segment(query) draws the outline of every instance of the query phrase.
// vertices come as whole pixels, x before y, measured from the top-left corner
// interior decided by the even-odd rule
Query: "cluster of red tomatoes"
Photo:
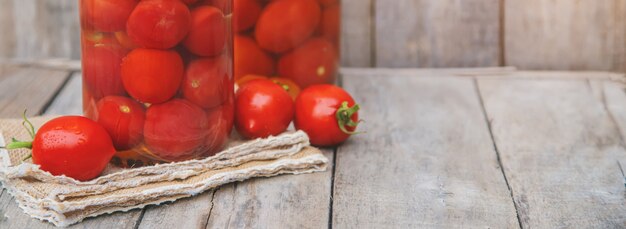
[[[313,146],[333,146],[341,143],[354,133],[358,124],[358,106],[349,94],[337,86],[326,84],[333,81],[337,70],[339,19],[339,0],[234,0],[234,23],[231,28],[239,33],[234,37],[234,69],[239,89],[234,96],[233,68],[230,38],[230,0],[80,0],[81,14],[83,61],[84,107],[87,118],[78,116],[60,117],[47,122],[35,133],[33,126],[25,119],[33,142],[11,142],[6,148],[32,148],[33,162],[54,175],[64,175],[80,180],[91,180],[101,173],[114,155],[128,159],[167,161],[177,161],[212,155],[223,148],[234,125],[244,138],[259,138],[282,134],[293,121],[296,129],[306,131]],[[267,78],[278,73],[281,77]]]
[[[291,80],[303,88],[316,84],[333,83],[338,67],[340,20],[340,5],[338,0],[233,0],[233,9],[234,13],[233,28],[236,33],[234,40],[234,47],[235,79],[239,80],[249,75],[273,76],[277,75]]]
[[[224,1],[207,0],[81,0],[81,16],[85,102],[84,107],[86,115],[101,124],[109,133],[117,151],[132,150],[141,151],[152,158],[164,161],[177,161],[214,154],[223,147],[233,126],[233,93],[231,44],[228,43],[230,23],[224,13]]]

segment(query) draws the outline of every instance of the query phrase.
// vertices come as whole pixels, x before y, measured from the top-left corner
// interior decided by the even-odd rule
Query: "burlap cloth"
[[[227,183],[244,180],[255,177],[267,177],[283,174],[298,174],[325,171],[328,160],[318,149],[309,146],[309,139],[304,132],[290,132],[279,136],[245,142],[233,140],[225,150],[209,158],[130,169],[122,169],[109,165],[102,176],[91,181],[81,182],[65,176],[54,176],[47,172],[40,170],[38,165],[32,164],[30,160],[21,161],[29,154],[29,150],[7,151],[0,148],[0,180],[9,193],[13,195],[19,206],[27,214],[38,219],[48,221],[57,226],[67,226],[81,221],[85,218],[120,211],[126,211],[151,205],[156,205],[195,195]],[[24,139],[30,138],[21,124],[21,120],[0,120],[0,146],[4,146],[11,138]],[[51,118],[40,117],[31,119],[36,128]]]

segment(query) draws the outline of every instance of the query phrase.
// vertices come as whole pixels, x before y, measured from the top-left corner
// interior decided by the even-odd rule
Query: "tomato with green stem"
[[[27,120],[24,112],[24,124],[33,140],[31,141],[19,141],[15,140],[7,145],[7,149],[27,148],[32,149],[32,157],[33,163],[39,165],[42,170],[50,172],[53,175],[64,175],[80,181],[85,181],[90,180],[100,175],[115,153],[115,149],[112,142],[111,138],[103,127],[96,122],[84,117],[78,116],[66,116],[53,119],[47,122],[36,132],[33,125]]]
[[[360,107],[346,91],[334,85],[323,84],[309,87],[301,92],[296,101],[296,105],[295,125],[296,129],[305,131],[309,136],[311,144],[318,146],[332,146],[337,145],[345,141],[352,135],[357,133],[355,131],[359,122],[358,113]]]

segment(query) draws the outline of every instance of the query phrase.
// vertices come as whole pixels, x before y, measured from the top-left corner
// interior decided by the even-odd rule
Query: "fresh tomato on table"
[[[7,145],[6,149],[27,148],[32,148],[32,158],[34,163],[40,166],[41,169],[49,172],[53,175],[64,175],[82,181],[90,180],[100,175],[115,153],[115,149],[111,139],[106,130],[96,122],[84,117],[78,116],[66,116],[53,119],[45,123],[35,134],[34,127],[25,119],[29,133],[33,138],[33,142],[19,142],[15,141]]]
[[[359,121],[358,116],[359,105],[355,103],[354,99],[344,90],[336,86],[332,85],[323,84],[309,87],[301,92],[296,101],[296,108],[295,125],[296,129],[305,131],[308,135],[312,144],[318,146],[333,146],[342,143],[355,133]]]
[[[301,90],[301,89],[293,80],[283,77],[273,77],[269,78],[265,76],[250,74],[252,75],[247,75],[237,80],[236,85],[241,86],[251,81],[258,79],[268,79],[280,86],[286,91],[287,91],[294,101],[295,101],[297,97]]]
[[[236,95],[235,112],[235,125],[238,132],[247,139],[258,138],[262,138],[283,133],[287,129],[293,118],[294,112],[294,106],[293,101],[289,94],[280,86],[268,80],[258,79],[249,82],[241,86]]]

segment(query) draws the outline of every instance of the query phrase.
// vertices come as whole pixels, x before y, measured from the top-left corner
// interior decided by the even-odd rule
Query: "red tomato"
[[[120,45],[120,44],[114,36],[110,33],[101,32],[85,30],[81,32],[81,36],[82,40],[84,46],[107,45]]]
[[[144,130],[144,137],[147,148],[158,157],[168,161],[178,161],[190,159],[196,156],[203,154],[205,150],[201,147],[205,142],[209,126],[206,114],[201,108],[188,101],[180,99],[175,99],[165,103],[151,106],[147,109]]]
[[[290,79],[282,77],[274,77],[269,79],[271,80],[271,81],[277,84],[287,91],[294,101],[295,101],[297,97],[301,91],[301,89],[295,82]]]
[[[134,98],[142,102],[155,104],[165,102],[174,96],[177,92],[182,80],[184,72],[184,64],[179,54],[174,51],[166,51],[150,49],[139,49],[132,50],[124,59],[121,66],[121,73],[124,86],[129,94]]]
[[[284,55],[280,58],[278,65],[278,71],[281,76],[284,76],[293,80],[303,88],[316,84],[330,83],[334,81],[335,74],[338,67],[338,60],[336,52],[332,44],[328,40],[319,38],[313,38],[301,46],[291,52]]]
[[[258,0],[233,0],[233,27],[236,32],[244,31],[253,27],[261,13],[262,7]]]
[[[327,7],[332,5],[338,3],[338,0],[319,0],[320,4],[322,4],[322,6]]]
[[[274,61],[272,57],[262,50],[254,40],[248,37],[236,35],[234,38],[234,74],[236,80],[248,74],[267,75],[272,75],[274,72]]]
[[[336,50],[339,46],[340,21],[340,8],[338,4],[327,7],[323,10],[322,14],[322,18],[320,23],[318,29],[322,36],[332,42]]]
[[[111,137],[114,145],[117,150],[127,150],[140,143],[143,137],[143,129],[145,117],[144,107],[137,102],[127,97],[115,96],[108,96],[98,101],[97,106],[98,111],[96,121],[105,128]]]
[[[87,89],[95,99],[99,99],[105,96],[114,95],[124,95],[125,93],[120,74],[122,60],[128,51],[117,44],[112,36],[100,34],[83,34],[83,60],[82,64],[84,84]]]
[[[226,43],[226,22],[222,13],[219,9],[209,6],[202,6],[195,9],[190,13],[192,17],[190,30],[187,36],[184,40],[183,43],[186,48],[193,53],[200,56],[214,56],[222,52]]]
[[[294,114],[294,104],[289,94],[282,88],[276,84],[268,80],[257,79],[249,82],[243,85],[237,92],[235,106],[235,125],[239,133],[244,137],[249,139],[256,138],[262,138],[282,133],[287,129],[293,118]]]
[[[122,46],[127,49],[133,49],[138,47],[138,46],[128,35],[125,31],[117,31],[119,32],[115,32],[115,37],[118,43]]]
[[[42,170],[47,171],[54,175],[64,175],[82,181],[90,180],[98,176],[105,168],[108,163],[115,153],[115,149],[111,139],[106,130],[96,122],[84,117],[76,116],[66,116],[53,119],[44,124],[37,132],[32,143],[32,158],[34,163],[40,165]]]
[[[232,3],[228,2],[232,0],[204,0],[202,3],[202,5],[208,5],[213,6],[219,9],[225,14],[230,14],[231,12],[231,4]]]
[[[126,29],[125,28],[127,19],[137,4],[137,0],[81,0],[81,11],[82,17],[86,20],[85,24],[92,26],[96,30],[106,32],[112,32]]]
[[[296,1],[290,0],[276,0],[269,3],[265,8],[258,19],[255,31],[255,35],[258,42],[261,47],[272,52],[281,53],[290,50],[303,42],[313,34],[320,20],[321,14],[321,10],[319,5],[316,0],[300,0]]]
[[[268,77],[260,75],[249,74],[251,75],[246,75],[243,77],[237,80],[236,83],[239,86],[241,86],[248,82],[258,79],[268,79]]]
[[[214,155],[218,152],[223,149],[226,144],[230,134],[232,130],[234,119],[234,109],[233,104],[229,102],[217,107],[212,109],[207,112],[207,119],[210,124],[208,131],[207,138],[205,144],[208,150],[206,156],[210,156]]]
[[[184,97],[188,100],[203,108],[213,108],[223,103],[227,97],[228,87],[233,87],[227,72],[228,60],[224,57],[219,57],[215,58],[208,58],[193,60],[188,66],[186,70],[182,85],[182,92]]]
[[[333,146],[341,143],[348,139],[354,133],[358,123],[358,114],[359,106],[355,104],[354,99],[345,91],[337,86],[324,84],[325,85],[314,85],[302,91],[296,101],[296,106],[295,125],[296,129],[305,131],[309,135],[310,141],[313,145],[320,146]]]
[[[191,22],[191,14],[187,6],[179,0],[142,0],[132,12],[128,20],[126,30],[129,36],[139,45],[146,48],[167,49],[174,47],[185,38],[190,28]]]
[[[188,5],[191,5],[197,2],[199,0],[181,0],[182,2]]]

